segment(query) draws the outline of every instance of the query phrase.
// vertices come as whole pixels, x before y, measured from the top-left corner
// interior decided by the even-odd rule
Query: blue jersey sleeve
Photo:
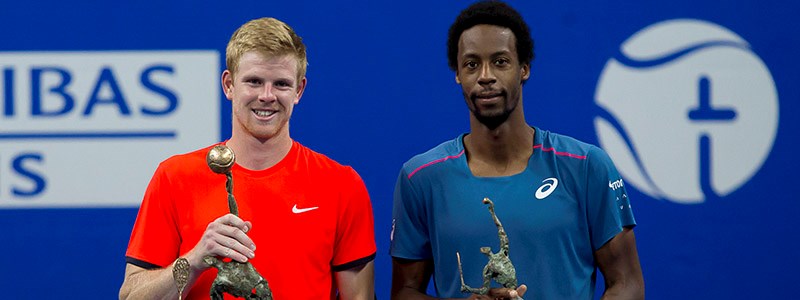
[[[623,227],[631,227],[636,225],[624,184],[622,179],[610,158],[602,149],[592,146],[587,157],[588,168],[587,181],[587,214],[591,230],[592,247],[597,250],[617,234],[622,231]]]
[[[390,255],[394,257],[410,259],[428,259],[432,257],[430,239],[428,233],[426,207],[424,200],[415,190],[405,169],[399,174],[394,192],[393,215],[391,236]]]

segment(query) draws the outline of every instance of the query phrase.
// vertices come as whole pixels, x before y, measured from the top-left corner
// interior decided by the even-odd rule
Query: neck
[[[533,152],[534,129],[527,124],[520,105],[510,116],[508,120],[496,128],[491,129],[482,124],[471,114],[470,121],[471,132],[464,139],[464,144],[467,154],[468,163],[475,176],[507,176],[521,172],[527,167],[527,163]]]
[[[510,115],[508,120],[496,128],[491,129],[479,122],[475,117],[471,115],[470,120],[470,124],[471,132],[465,137],[464,142],[468,152],[473,155],[488,158],[492,160],[502,161],[516,156],[520,153],[529,155],[532,151],[534,129],[526,123],[521,107],[519,107]]]
[[[254,170],[265,170],[279,163],[288,153],[291,149],[293,142],[287,132],[284,134],[278,134],[268,139],[259,139],[250,135],[240,134],[233,133],[230,140],[226,143],[234,152],[236,156],[236,163],[247,169]]]

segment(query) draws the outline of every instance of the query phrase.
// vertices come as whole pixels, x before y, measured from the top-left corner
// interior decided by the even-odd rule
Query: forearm
[[[435,300],[440,298],[432,297],[426,294],[426,289],[433,270],[433,262],[430,260],[412,260],[401,258],[393,258],[391,299],[396,300]]]
[[[177,299],[177,289],[174,281],[172,277],[172,266],[166,268],[154,270],[143,270],[130,275],[126,277],[120,290],[120,299]]]
[[[639,300],[644,299],[644,288],[643,284],[637,283],[634,279],[626,282],[619,282],[611,284],[607,287],[601,299],[602,300]]]
[[[423,292],[417,290],[409,287],[403,287],[393,291],[391,299],[406,300],[406,299],[411,300],[448,300],[469,299],[473,298],[436,298],[428,295]]]
[[[173,275],[173,265],[164,268],[152,270],[148,270],[129,264],[126,267],[126,275],[119,294],[120,299],[178,299],[178,290]],[[193,286],[201,271],[192,269],[189,275],[188,282],[183,292],[184,297],[188,293],[188,290]]]
[[[607,300],[628,299],[644,299],[644,281],[636,247],[634,232],[629,228],[624,228],[623,231],[613,238],[605,245],[596,251],[595,254],[598,266],[604,277],[606,289],[601,299]]]
[[[340,298],[346,300],[372,300],[375,298],[374,283],[374,261],[371,261],[363,265],[351,269],[338,272],[335,273]]]
[[[397,299],[420,300],[433,300],[438,299],[425,294],[412,288],[402,287],[392,292],[391,299]]]

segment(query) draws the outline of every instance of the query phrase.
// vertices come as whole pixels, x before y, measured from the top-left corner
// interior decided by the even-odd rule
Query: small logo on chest
[[[558,179],[551,177],[543,180],[543,184],[537,189],[535,193],[535,197],[540,200],[541,200],[547,197],[557,188],[558,184]]]
[[[296,214],[298,214],[306,212],[320,208],[318,207],[300,208],[298,208],[296,204],[292,207],[292,212]]]

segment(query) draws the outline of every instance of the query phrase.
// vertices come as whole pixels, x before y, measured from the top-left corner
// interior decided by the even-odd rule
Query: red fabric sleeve
[[[342,174],[339,184],[342,188],[342,194],[340,212],[337,223],[335,246],[332,264],[335,271],[339,271],[371,261],[376,253],[376,246],[374,236],[374,225],[373,214],[370,199],[366,187],[361,178],[352,168],[347,167],[348,174]]]
[[[175,207],[171,196],[169,179],[163,163],[157,169],[148,186],[146,191],[134,225],[126,254],[128,261],[132,263],[131,259],[163,267],[169,266],[178,256],[180,239],[175,219]]]

